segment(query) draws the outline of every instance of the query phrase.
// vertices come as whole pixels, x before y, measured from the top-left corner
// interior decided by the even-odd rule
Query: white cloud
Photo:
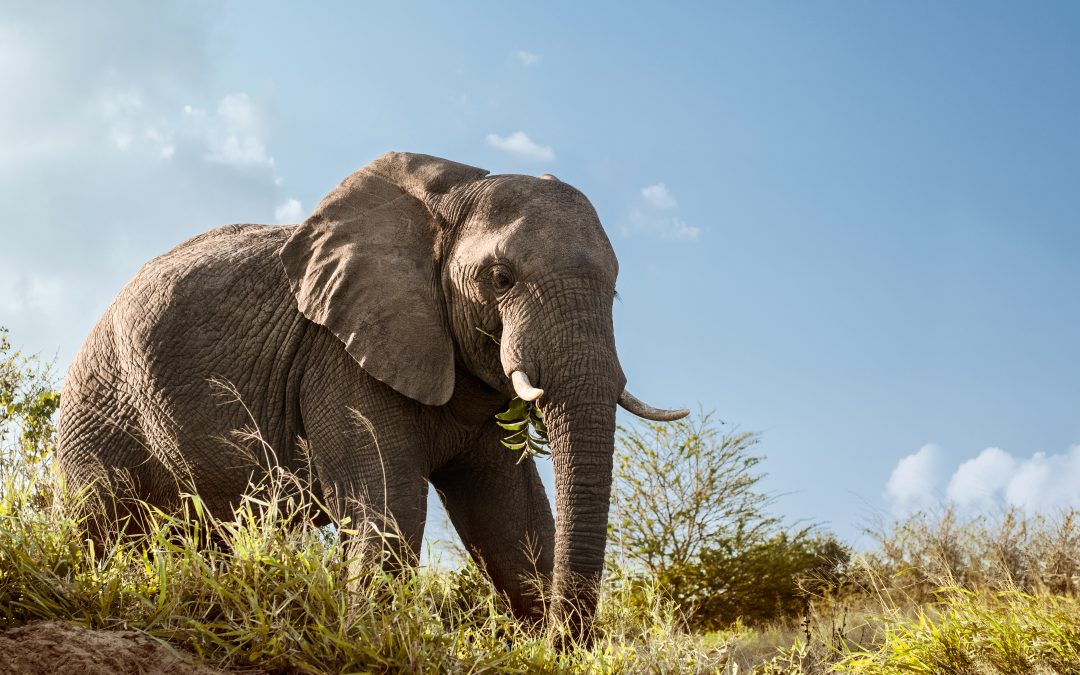
[[[257,122],[257,113],[248,95],[243,92],[226,95],[219,103],[217,109],[219,117],[233,128],[246,129],[254,129]]]
[[[630,236],[637,232],[647,234],[667,240],[692,241],[698,240],[703,233],[702,228],[691,225],[680,218],[658,213],[654,209],[644,208],[633,208],[627,216],[627,225],[622,228],[623,234]]]
[[[938,447],[929,445],[899,461],[886,487],[886,493],[898,515],[917,509],[942,504],[951,504],[966,510],[985,511],[1004,506],[1016,507],[1030,513],[1053,511],[1069,507],[1080,508],[1080,444],[1060,454],[1036,453],[1029,457],[1017,457],[997,447],[986,448],[975,457],[961,463],[945,481],[948,471],[941,466]],[[945,482],[948,486],[942,496],[937,488]]]
[[[530,66],[538,63],[541,59],[541,55],[522,50],[517,50],[514,55],[523,65]]]
[[[1003,497],[1007,504],[1021,507],[1026,511],[1031,512],[1052,510],[1067,507],[1080,507],[1080,445],[1072,447],[1063,454],[1049,455],[1042,453],[1035,453],[1032,457],[1020,461],[1016,474],[1004,489]]]
[[[212,148],[205,156],[208,162],[223,164],[241,168],[251,166],[265,166],[272,167],[274,163],[273,158],[267,155],[264,143],[258,137],[233,134],[227,134],[217,146]]]
[[[302,218],[303,212],[301,202],[294,198],[289,198],[287,201],[275,208],[275,219],[277,223],[284,224],[296,223]]]
[[[175,146],[171,140],[173,139],[157,128],[151,127],[144,130],[144,137],[158,148],[159,156],[164,159],[170,159],[175,153]]]
[[[649,203],[656,208],[661,209],[672,209],[677,208],[678,204],[674,197],[663,182],[662,182],[642,188],[641,193]]]
[[[935,444],[926,444],[915,453],[902,458],[894,469],[886,484],[885,493],[893,508],[894,512],[902,514],[929,507],[940,501],[940,487],[942,483],[942,472],[941,449]]]
[[[555,154],[552,147],[535,143],[524,131],[517,131],[506,137],[501,137],[493,133],[487,135],[486,141],[489,146],[523,159],[534,161],[550,162],[555,160]]]
[[[1015,474],[1017,467],[1017,460],[1001,449],[992,447],[984,450],[974,458],[961,463],[950,479],[945,495],[949,500],[962,507],[984,508],[992,506],[994,498],[1004,489]]]
[[[140,88],[132,84],[122,88],[106,87],[98,92],[98,108],[103,122],[108,128],[107,135],[116,149],[122,152],[137,152],[148,148],[152,155],[166,159],[170,158],[175,150],[172,138],[171,125],[158,112],[150,109]]]

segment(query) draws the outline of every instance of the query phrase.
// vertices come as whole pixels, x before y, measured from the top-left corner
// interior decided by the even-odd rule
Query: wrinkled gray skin
[[[231,225],[197,236],[147,264],[120,294],[85,341],[66,378],[60,419],[59,466],[71,485],[130,495],[170,509],[191,483],[214,513],[228,515],[245,489],[275,462],[302,475],[307,465],[297,439],[310,447],[313,489],[334,516],[360,523],[387,509],[403,536],[395,554],[413,562],[421,544],[429,480],[439,492],[462,539],[521,617],[542,618],[542,603],[522,577],[536,571],[549,580],[551,620],[568,619],[575,633],[586,633],[596,604],[595,586],[603,567],[610,490],[616,403],[626,381],[616,356],[611,313],[617,270],[616,258],[592,206],[578,190],[553,178],[501,175],[425,155],[390,152],[348,178],[299,226]],[[508,376],[517,369],[542,389],[556,482],[556,524],[532,459],[518,463],[518,455],[499,444],[506,433],[492,419],[515,395]],[[251,426],[248,412],[276,457],[252,441],[242,453],[232,431]],[[214,380],[232,382],[246,407],[222,398]],[[356,412],[371,422],[378,444],[356,419]]]

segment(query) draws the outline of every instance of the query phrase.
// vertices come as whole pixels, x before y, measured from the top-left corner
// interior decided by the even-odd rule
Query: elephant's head
[[[281,255],[301,312],[331,330],[365,371],[404,395],[431,406],[445,405],[454,393],[456,369],[465,369],[507,398],[540,399],[548,429],[556,479],[556,537],[552,611],[554,620],[567,619],[580,630],[589,624],[596,603],[595,589],[603,566],[611,482],[616,404],[648,419],[676,419],[686,412],[653,409],[628,394],[614,344],[612,310],[618,263],[591,203],[578,190],[550,176],[488,175],[484,170],[425,155],[389,152],[345,180],[291,236]]]

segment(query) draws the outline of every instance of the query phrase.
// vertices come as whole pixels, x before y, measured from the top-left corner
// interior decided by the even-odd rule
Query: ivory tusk
[[[628,390],[624,389],[618,400],[619,405],[628,411],[644,419],[663,422],[668,421],[674,421],[686,417],[689,413],[688,409],[681,409],[673,410],[657,408],[651,406],[633,396]]]
[[[533,387],[528,377],[525,372],[518,370],[512,373],[511,378],[514,390],[520,399],[531,402],[536,400],[543,395],[544,390]]]

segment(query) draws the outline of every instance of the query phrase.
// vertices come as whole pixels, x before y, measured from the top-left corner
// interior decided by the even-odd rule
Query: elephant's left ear
[[[449,190],[487,175],[486,171],[435,157],[406,153],[387,153],[343,181],[294,232],[279,253],[299,309],[309,320],[329,328],[366,372],[410,398],[429,405],[443,405],[452,395],[455,381],[453,343],[441,297],[434,255],[439,225],[434,206]]]

